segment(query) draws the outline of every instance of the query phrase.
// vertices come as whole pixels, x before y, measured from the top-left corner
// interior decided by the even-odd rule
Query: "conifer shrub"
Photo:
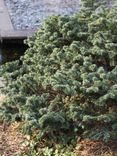
[[[25,55],[20,58],[20,60],[8,63],[1,67],[1,73],[4,77],[6,81],[6,86],[3,90],[8,97],[0,110],[2,119],[6,121],[22,121],[24,124],[24,131],[31,134],[35,130],[39,129],[39,136],[52,136],[53,138],[62,140],[64,137],[69,143],[69,137],[72,141],[72,134],[77,138],[78,136],[91,138],[95,140],[102,140],[106,142],[117,138],[117,28],[117,7],[107,8],[98,5],[91,0],[85,0],[82,10],[76,15],[71,17],[67,16],[53,16],[47,19],[39,30],[35,33],[34,37],[30,38],[25,41],[29,48],[26,50]]]

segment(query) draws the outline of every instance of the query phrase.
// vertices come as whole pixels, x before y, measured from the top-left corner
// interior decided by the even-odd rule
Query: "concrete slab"
[[[1,31],[1,40],[5,40],[6,38],[6,40],[11,39],[25,39],[25,38],[33,36],[35,32],[35,30],[31,30],[31,31],[28,30],[24,31],[10,30],[4,30],[6,31]]]
[[[0,31],[5,30],[14,30],[13,26],[11,22],[10,17],[5,4],[4,1],[5,0],[0,0]]]

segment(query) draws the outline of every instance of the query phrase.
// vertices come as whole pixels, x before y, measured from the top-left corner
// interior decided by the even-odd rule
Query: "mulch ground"
[[[76,153],[80,156],[117,156],[117,142],[111,142],[107,145],[102,142],[96,141],[84,140],[80,142],[76,148],[75,153]]]
[[[29,140],[29,136],[24,135],[20,132],[19,128],[20,129],[22,123],[20,123],[16,122],[10,125],[4,124],[0,122],[0,156],[21,156],[24,152],[28,150],[28,145],[24,144]],[[115,142],[111,142],[107,145],[104,144],[104,143],[96,141],[84,140],[80,142],[79,141],[74,152],[76,155],[77,156],[117,156],[117,141]],[[3,102],[6,97],[5,96],[0,94],[0,106],[2,106]]]
[[[17,123],[17,122],[11,125],[8,125],[0,123],[0,156],[21,156],[24,152],[28,150],[28,146],[26,144],[25,146],[25,141],[27,141],[28,136],[23,135],[19,130],[20,124],[22,123]],[[117,156],[117,142],[111,142],[107,145],[104,144],[104,143],[96,141],[84,140],[78,143],[74,152],[76,155],[77,156]]]
[[[23,135],[20,131],[19,129],[21,125],[21,123],[16,122],[10,125],[6,124],[3,124],[0,118],[0,156],[13,156],[22,155],[23,152],[27,150],[27,146],[25,145],[25,141],[27,141],[27,136]],[[0,94],[0,107],[2,107],[3,103],[6,98],[6,96],[2,94]]]
[[[23,145],[23,143],[26,139],[26,137],[20,133],[19,129],[18,131],[19,124],[17,123],[15,123],[9,126],[4,124],[0,124],[0,156],[13,156],[20,155],[25,151],[27,147]]]

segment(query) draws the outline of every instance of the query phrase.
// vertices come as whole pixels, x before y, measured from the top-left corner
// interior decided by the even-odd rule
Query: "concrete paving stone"
[[[5,1],[4,0],[0,0],[0,40],[2,41],[4,39],[23,39],[29,36],[32,36],[34,34],[35,30],[24,30],[22,31],[23,30],[18,30],[18,31],[14,29],[14,27],[11,21],[10,14],[9,16],[8,10],[5,4]],[[18,1],[14,0],[14,4],[15,3]]]

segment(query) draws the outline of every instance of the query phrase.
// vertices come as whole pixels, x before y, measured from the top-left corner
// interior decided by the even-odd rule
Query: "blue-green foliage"
[[[85,137],[90,137],[94,139],[101,139],[107,142],[108,140],[117,138],[117,7],[113,7],[111,10],[103,7],[97,7],[92,0],[93,5],[87,6],[91,3],[85,3],[84,5],[85,9],[81,10],[77,15],[71,17],[65,16],[53,16],[46,20],[43,25],[34,36],[26,41],[29,47],[25,53],[25,54],[20,60],[10,63],[5,64],[2,68],[2,72],[7,82],[4,92],[9,95],[2,109],[4,119],[9,120],[15,120],[19,119],[25,122],[27,127],[26,131],[30,132],[35,129],[38,128],[43,131],[52,135],[57,134],[57,138],[61,133],[68,134],[70,131]]]

